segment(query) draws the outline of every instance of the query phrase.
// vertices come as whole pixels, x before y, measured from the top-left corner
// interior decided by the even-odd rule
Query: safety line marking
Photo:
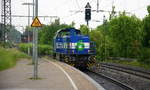
[[[74,90],[78,90],[78,89],[74,82],[65,70],[60,66],[59,65],[52,62],[49,62],[53,64],[61,70],[67,77],[72,85],[74,89]]]

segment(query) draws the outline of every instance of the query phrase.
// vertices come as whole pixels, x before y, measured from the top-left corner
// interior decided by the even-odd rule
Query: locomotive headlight
[[[76,49],[80,51],[82,51],[84,49],[89,49],[90,47],[90,43],[88,42],[82,42],[82,40],[81,40],[76,43],[71,43],[69,44],[71,49]]]
[[[89,49],[90,47],[90,43],[86,42],[87,43],[84,43],[86,49]]]
[[[70,47],[71,49],[75,49],[76,43],[70,43]]]
[[[82,41],[81,39],[78,43],[77,41],[76,49],[79,51],[82,51],[83,50],[85,46],[83,42]]]

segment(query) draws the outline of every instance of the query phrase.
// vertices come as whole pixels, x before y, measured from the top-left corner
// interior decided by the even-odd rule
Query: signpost
[[[33,21],[31,25],[31,27],[42,27],[42,25],[40,21],[37,16],[36,16]]]
[[[34,61],[33,59],[34,63],[34,75],[33,79],[36,79],[34,80],[38,79],[38,49],[37,51],[38,45],[38,27],[41,27],[42,25],[39,19],[38,18],[38,0],[35,0],[35,17],[31,25],[31,27],[35,27],[35,29],[33,31],[33,39],[34,37],[33,44],[33,57]]]

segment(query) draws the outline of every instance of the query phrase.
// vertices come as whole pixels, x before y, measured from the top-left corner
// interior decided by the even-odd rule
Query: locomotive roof
[[[53,37],[55,38],[62,32],[72,32],[70,31],[79,32],[80,34],[81,31],[77,29],[73,28],[68,28],[64,29],[61,29],[57,31],[55,36]]]
[[[69,32],[74,29],[76,31],[80,31],[80,30],[73,28],[67,28],[65,29],[61,29],[57,31],[57,33],[64,32]]]

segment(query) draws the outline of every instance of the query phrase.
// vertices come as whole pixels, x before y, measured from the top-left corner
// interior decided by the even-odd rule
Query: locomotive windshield
[[[76,33],[76,35],[81,35],[81,31],[79,30],[77,30]]]

